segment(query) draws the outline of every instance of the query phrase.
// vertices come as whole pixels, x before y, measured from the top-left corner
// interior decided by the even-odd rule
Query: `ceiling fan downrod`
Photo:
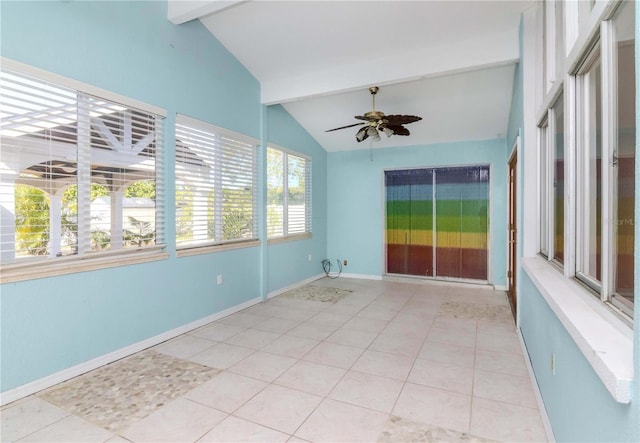
[[[372,105],[372,110],[375,111],[375,97],[378,91],[379,91],[379,87],[375,86],[371,87],[370,86],[369,90],[372,96],[373,106]]]

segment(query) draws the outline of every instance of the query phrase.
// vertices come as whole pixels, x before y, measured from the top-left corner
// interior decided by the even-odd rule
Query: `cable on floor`
[[[335,279],[339,277],[342,271],[342,263],[340,259],[337,259],[336,262],[338,266],[338,270],[336,274],[335,271],[332,275],[331,272],[332,264],[329,259],[324,259],[321,263],[326,276],[332,279]]]

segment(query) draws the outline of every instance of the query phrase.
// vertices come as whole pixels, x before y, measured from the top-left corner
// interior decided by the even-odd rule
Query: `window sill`
[[[304,233],[300,234],[296,234],[285,236],[269,238],[268,243],[269,245],[274,244],[283,243],[291,241],[303,240],[312,238],[312,233]]]
[[[0,284],[31,280],[109,268],[118,267],[167,259],[169,254],[158,248],[150,248],[150,250],[132,250],[101,254],[97,256],[74,256],[58,258],[51,262],[38,262],[25,264],[5,265],[0,271]]]
[[[633,365],[633,353],[632,330],[621,320],[617,318],[601,303],[576,282],[565,277],[541,257],[522,258],[523,268],[574,341],[617,403],[628,404],[631,398],[631,386],[634,374]]]
[[[242,242],[213,245],[180,249],[176,253],[177,257],[185,257],[232,250],[253,247],[260,245],[260,240],[251,240]]]

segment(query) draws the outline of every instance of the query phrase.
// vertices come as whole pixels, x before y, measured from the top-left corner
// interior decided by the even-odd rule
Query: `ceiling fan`
[[[397,114],[391,115],[386,115],[381,111],[375,110],[375,97],[379,89],[377,86],[369,87],[373,102],[372,111],[367,112],[362,116],[355,116],[354,118],[365,121],[328,130],[324,132],[330,132],[357,126],[366,125],[360,128],[356,134],[357,141],[360,142],[371,136],[374,141],[380,141],[380,132],[384,132],[389,137],[392,135],[399,135],[406,136],[410,135],[410,131],[403,126],[403,125],[421,120],[421,117],[410,115],[401,115]]]

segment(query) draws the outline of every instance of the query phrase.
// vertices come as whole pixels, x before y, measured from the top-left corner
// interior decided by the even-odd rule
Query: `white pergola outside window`
[[[118,252],[124,253],[163,247],[162,210],[162,141],[163,115],[128,103],[112,94],[107,98],[98,97],[92,88],[78,89],[76,82],[38,71],[36,76],[28,69],[11,69],[11,64],[4,61],[0,76],[0,139],[1,147],[0,170],[0,261],[4,268],[26,264],[45,266],[62,257],[73,256],[85,258]]]

